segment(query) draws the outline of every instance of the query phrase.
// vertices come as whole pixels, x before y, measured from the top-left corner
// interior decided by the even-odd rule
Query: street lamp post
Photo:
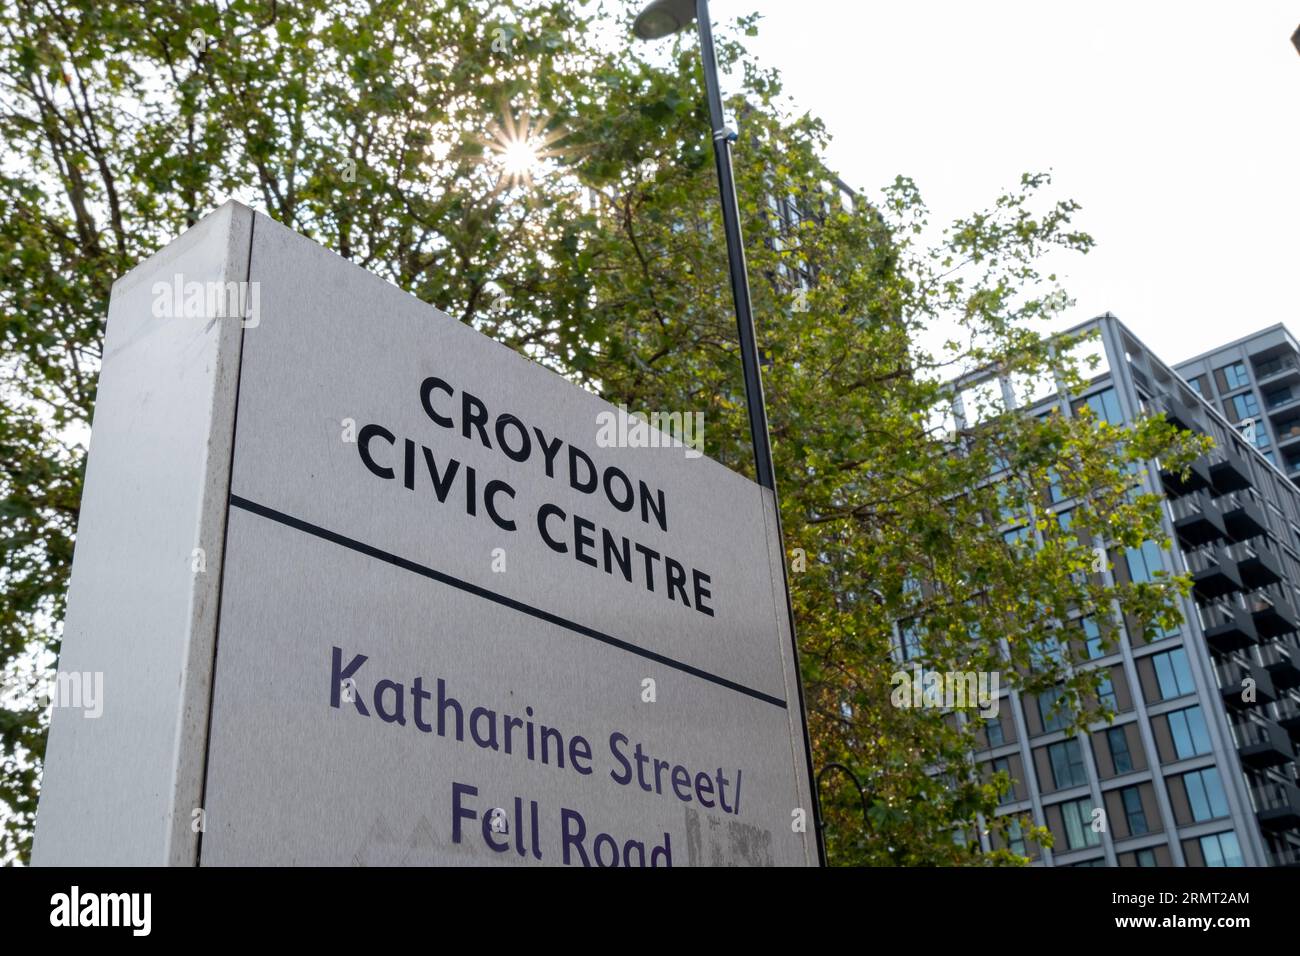
[[[745,391],[758,485],[770,493],[782,568],[784,593],[795,662],[798,652],[768,426],[733,169],[731,145],[737,135],[726,127],[718,76],[718,70],[707,0],[652,0],[636,18],[633,29],[636,36],[647,41],[671,35],[697,20],[728,257],[730,278],[737,323]],[[809,740],[805,737],[805,750],[819,863],[826,864],[822,820]],[[801,720],[805,719],[802,683],[796,672]]]

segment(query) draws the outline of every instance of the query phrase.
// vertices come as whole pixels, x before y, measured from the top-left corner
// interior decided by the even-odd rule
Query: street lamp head
[[[677,32],[694,20],[696,16],[696,8],[694,0],[653,0],[637,15],[633,28],[634,34],[639,38],[645,40],[659,39]]]

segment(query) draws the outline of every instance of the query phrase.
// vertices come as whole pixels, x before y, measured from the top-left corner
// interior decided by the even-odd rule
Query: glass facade
[[[1200,848],[1207,867],[1243,866],[1244,862],[1235,833],[1231,831],[1200,837]]]
[[[1170,651],[1155,655],[1153,661],[1161,698],[1167,700],[1187,695],[1195,692],[1195,685],[1185,652],[1181,647]]]
[[[1049,745],[1048,753],[1055,789],[1061,789],[1086,784],[1088,779],[1080,745],[1076,738]]]
[[[1184,774],[1182,778],[1193,819],[1196,823],[1227,816],[1229,811],[1227,799],[1220,780],[1217,768],[1210,767],[1205,769]]]
[[[1284,444],[1300,434],[1300,350],[1279,326],[1258,334],[1265,346],[1246,340],[1184,365],[1182,376],[1163,364],[1116,319],[1103,316],[1069,334],[1098,333],[1106,353],[1106,368],[1080,396],[1040,397],[1027,413],[1041,416],[1053,409],[1126,428],[1130,416],[1156,415],[1210,437],[1213,447],[1190,473],[1174,474],[1158,461],[1131,463],[1132,495],[1161,494],[1169,501],[1162,533],[1136,546],[1100,539],[1110,558],[1106,572],[1120,587],[1161,581],[1171,575],[1195,575],[1192,588],[1177,603],[1181,624],[1171,621],[1134,633],[1134,621],[1094,609],[1067,609],[1058,644],[1037,634],[1031,658],[1040,665],[1056,661],[1061,647],[1075,647],[1075,667],[1106,660],[1097,684],[1100,706],[1116,714],[1113,723],[1100,720],[1086,737],[1059,739],[1072,720],[1056,708],[1062,691],[1010,695],[999,723],[988,722],[987,746],[1001,748],[992,771],[1025,778],[1005,801],[1057,835],[1053,847],[1034,847],[1018,828],[1011,847],[1042,865],[1266,865],[1300,862],[1300,796],[1296,749],[1300,731],[1300,682],[1287,682],[1289,660],[1300,660],[1300,491],[1271,461],[1300,476],[1300,447]],[[1069,532],[1080,510],[1054,472],[1027,514],[1014,516],[1008,543],[1019,544],[1033,527]],[[1086,794],[1069,800],[1052,799],[1061,791]],[[1255,380],[1267,366],[1271,376],[1263,387]],[[1294,418],[1294,431],[1283,436],[1286,416]]]
[[[1085,405],[1097,419],[1102,420],[1114,425],[1121,425],[1125,420],[1115,390],[1111,388],[1094,394],[1085,399]]]
[[[1122,774],[1130,772],[1134,769],[1131,753],[1128,746],[1126,733],[1123,728],[1111,728],[1106,731],[1106,740],[1115,774]]]
[[[1065,832],[1067,848],[1071,850],[1101,845],[1100,831],[1093,826],[1094,820],[1101,820],[1100,809],[1094,808],[1088,797],[1064,803],[1060,805]]]
[[[1211,752],[1211,745],[1203,714],[1199,706],[1195,706],[1170,713],[1167,717],[1169,727],[1177,759],[1183,759]]]
[[[1231,390],[1247,386],[1250,382],[1244,363],[1238,362],[1227,366],[1222,369],[1226,389]]]
[[[1148,827],[1140,790],[1137,786],[1130,786],[1121,790],[1120,795],[1129,835],[1138,835],[1148,833]]]

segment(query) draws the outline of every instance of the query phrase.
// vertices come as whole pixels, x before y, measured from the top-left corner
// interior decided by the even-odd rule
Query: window
[[[1059,638],[1054,635],[1050,635],[1032,643],[1030,649],[1031,662],[1033,667],[1040,670],[1048,670],[1064,665],[1064,652]]]
[[[803,218],[801,214],[798,197],[791,193],[783,202],[783,213],[784,219],[787,229],[797,227]]]
[[[1059,503],[1067,497],[1060,479],[1059,473],[1053,468],[1049,468],[1047,474],[1049,482],[1049,492],[1051,503]]]
[[[1152,659],[1161,700],[1167,700],[1193,693],[1195,689],[1185,651],[1181,647],[1169,651],[1154,655]]]
[[[1038,694],[1037,705],[1044,732],[1048,732],[1065,729],[1072,722],[1072,715],[1067,707],[1063,706],[1057,709],[1056,703],[1061,697],[1063,693],[1058,687]]]
[[[1008,825],[1007,832],[1008,848],[1012,851],[1023,856],[1027,855],[1023,830],[1019,821],[1013,821]]]
[[[1243,363],[1238,362],[1221,369],[1224,379],[1229,390],[1243,387],[1248,384],[1248,379],[1246,369]]]
[[[921,639],[918,622],[912,621],[900,627],[900,640],[902,659],[906,661],[914,659],[921,655]]]
[[[1258,403],[1253,392],[1246,392],[1233,396],[1230,400],[1232,408],[1235,413],[1234,420],[1240,422],[1244,419],[1257,417],[1260,411]]]
[[[1243,866],[1243,861],[1235,833],[1231,831],[1202,837],[1199,842],[1207,867]]]
[[[1110,711],[1114,712],[1119,710],[1118,702],[1111,679],[1108,675],[1100,679],[1098,686],[1098,694],[1099,702],[1102,707]]]
[[[1145,541],[1140,549],[1126,548],[1126,557],[1130,579],[1136,583],[1145,583],[1153,580],[1156,573],[1165,571],[1158,546],[1153,541]]]
[[[1106,389],[1087,398],[1084,403],[1097,419],[1106,421],[1113,425],[1117,425],[1123,423],[1123,416],[1114,389]]]
[[[1152,642],[1178,636],[1180,632],[1178,626],[1171,629],[1166,629],[1160,626],[1152,625],[1150,629],[1151,636],[1150,641]]]
[[[1027,527],[1021,527],[1009,530],[1003,533],[1003,537],[1008,546],[1014,548],[1027,542],[1033,545],[1031,530]]]
[[[1177,760],[1211,752],[1208,732],[1200,706],[1194,706],[1169,713],[1167,718]]]
[[[1183,779],[1194,822],[1201,822],[1227,816],[1229,811],[1226,798],[1217,769],[1213,766],[1202,770],[1184,774]]]
[[[1005,739],[1000,716],[994,716],[986,719],[985,728],[988,741],[990,747],[997,747],[1006,743]]]
[[[1060,804],[1066,835],[1067,848],[1071,850],[1100,845],[1100,834],[1092,828],[1093,810],[1087,797]]]
[[[1102,644],[1099,626],[1091,617],[1081,618],[1081,623],[1086,639],[1086,653],[1089,660],[1098,658],[1104,655],[1105,649]]]
[[[1203,395],[1201,380],[1199,376],[1187,380],[1190,387],[1199,395]]]
[[[1138,835],[1148,832],[1148,828],[1139,787],[1135,786],[1124,787],[1120,792],[1120,796],[1130,835]]]
[[[1007,791],[1001,799],[1002,803],[1014,802],[1017,798],[1015,784],[1016,782],[1011,773],[1011,766],[1009,758],[1005,757],[1000,757],[991,760],[991,768],[993,773],[1005,773],[1009,779],[1009,787]]]
[[[1141,867],[1157,867],[1158,865],[1154,849],[1150,848],[1146,848],[1137,851],[1135,855],[1136,866]]]
[[[1071,739],[1050,745],[1047,749],[1055,789],[1062,789],[1087,783],[1087,776],[1078,739]]]
[[[1134,768],[1125,730],[1123,727],[1113,727],[1106,730],[1106,738],[1115,773],[1120,774],[1131,772]]]

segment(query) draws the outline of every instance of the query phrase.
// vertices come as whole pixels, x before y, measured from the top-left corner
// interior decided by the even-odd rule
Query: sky
[[[1063,328],[1110,310],[1169,364],[1279,321],[1300,334],[1300,55],[1289,39],[1300,23],[1300,3],[1257,0],[1211,3],[1194,0],[1091,0],[1087,3],[1004,0],[712,0],[715,22],[753,11],[763,14],[759,36],[746,41],[760,63],[780,69],[793,109],[821,117],[832,137],[825,159],[847,184],[871,197],[900,173],[915,179],[937,222],[984,208],[1025,171],[1051,171],[1053,196],[1081,203],[1075,222],[1098,242],[1086,258],[1073,254],[1051,261],[1076,304],[1060,318]]]

